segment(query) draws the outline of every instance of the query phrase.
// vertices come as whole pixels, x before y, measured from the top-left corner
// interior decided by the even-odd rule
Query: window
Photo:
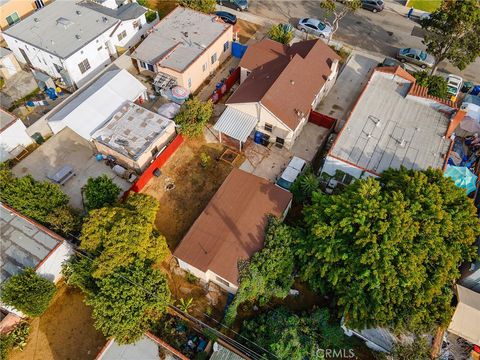
[[[154,72],[154,68],[153,65],[149,64],[145,64],[147,65],[147,69],[153,72]]]
[[[12,25],[19,21],[20,19],[16,11],[9,16],[6,17],[6,20],[9,25]]]
[[[45,6],[43,0],[35,0],[35,3],[36,9],[40,9],[44,7]]]
[[[154,68],[153,65],[146,63],[140,60],[138,60],[139,65],[140,67],[151,71],[154,72]]]
[[[216,276],[216,280],[221,283],[228,287],[230,286],[229,282],[226,281],[218,276]]]
[[[90,69],[90,65],[88,61],[88,59],[86,59],[84,60],[78,64],[78,66],[80,70],[81,73],[83,74]]]
[[[211,64],[214,64],[217,60],[217,55],[215,52],[211,57]]]
[[[192,84],[191,79],[190,77],[188,80],[188,87],[191,88]]]
[[[103,46],[100,46],[97,50],[97,51],[101,51],[103,48]]]
[[[207,69],[208,63],[207,62],[203,64],[202,66],[202,70],[204,73]]]
[[[117,36],[119,41],[123,40],[126,36],[127,35],[125,30],[123,31]]]
[[[264,128],[266,131],[271,132],[273,131],[273,125],[268,123],[265,123]]]
[[[224,43],[223,50],[225,53],[229,48],[229,41],[228,41]]]
[[[136,29],[140,27],[140,23],[139,20],[137,20],[133,22],[133,28]]]
[[[251,71],[246,71],[246,77],[248,77],[250,75]]]
[[[279,148],[283,148],[285,140],[283,138],[277,137],[276,138],[276,146]]]

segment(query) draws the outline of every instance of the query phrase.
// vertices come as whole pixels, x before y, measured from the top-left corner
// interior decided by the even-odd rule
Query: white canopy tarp
[[[213,128],[221,133],[225,134],[234,139],[238,140],[243,143],[245,143],[247,139],[254,129],[258,121],[256,117],[252,116],[234,108],[227,106],[226,110],[222,114],[217,122]]]

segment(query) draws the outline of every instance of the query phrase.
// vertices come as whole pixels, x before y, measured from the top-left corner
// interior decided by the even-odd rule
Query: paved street
[[[424,48],[422,44],[422,30],[417,22],[406,18],[405,14],[408,10],[397,0],[386,0],[386,10],[375,14],[369,11],[361,9],[354,14],[349,15],[341,21],[339,29],[333,38],[342,41],[353,47],[361,49],[374,55],[385,56],[393,56],[399,47],[415,47]],[[320,19],[324,18],[323,10],[319,6],[320,0],[250,0],[249,14],[268,18],[277,22],[288,22],[295,24],[300,17],[316,17]],[[439,72],[457,74],[476,83],[480,83],[480,58],[461,72],[448,64],[440,64]],[[243,13],[238,15],[254,22],[259,19],[254,16],[249,19],[247,13]]]

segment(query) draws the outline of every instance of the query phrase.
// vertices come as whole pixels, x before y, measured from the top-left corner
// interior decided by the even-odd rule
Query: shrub
[[[194,284],[198,282],[198,278],[196,276],[189,272],[187,272],[185,276],[187,281],[192,284]]]
[[[152,10],[148,10],[145,15],[147,23],[150,23],[154,21],[157,17],[157,12]]]
[[[204,169],[205,168],[209,165],[211,161],[211,156],[204,152],[203,151],[200,155],[200,159],[201,165]]]
[[[292,41],[293,37],[293,29],[291,25],[289,24],[276,24],[278,25],[273,25],[268,32],[267,35],[270,39],[287,45],[288,44]]]
[[[418,85],[428,88],[428,94],[432,96],[438,97],[442,99],[446,99],[449,97],[448,90],[447,82],[445,78],[441,76],[435,75],[430,75],[425,71],[421,71],[414,74],[414,76]]]
[[[85,203],[87,210],[97,209],[103,207],[107,205],[111,205],[116,202],[121,191],[121,190],[113,181],[113,180],[106,175],[103,175],[96,178],[90,177],[87,182],[83,190],[85,197]]]
[[[0,297],[1,301],[7,305],[14,307],[26,315],[32,317],[37,317],[43,314],[49,306],[49,304],[55,293],[56,289],[55,285],[50,281],[41,277],[31,268],[26,268],[20,273],[11,277],[1,285],[1,293]]]
[[[203,12],[208,14],[214,12],[216,7],[216,1],[214,0],[180,0],[179,2],[181,6],[188,7],[198,11]]]
[[[213,113],[213,103],[210,99],[206,102],[201,101],[196,97],[194,97],[186,101],[181,107],[180,111],[175,118],[175,123],[180,126],[179,133],[188,137],[195,137],[201,135],[205,125],[210,119]]]
[[[14,349],[18,349],[22,351],[25,347],[27,345],[27,341],[30,333],[30,327],[28,323],[26,322],[21,322],[13,331],[8,334],[11,340],[11,344]]]
[[[55,209],[53,209],[51,213],[47,215],[45,221],[50,225],[51,229],[60,234],[65,235],[72,234],[76,234],[80,231],[81,225],[81,218],[79,214],[76,210],[66,204]]]

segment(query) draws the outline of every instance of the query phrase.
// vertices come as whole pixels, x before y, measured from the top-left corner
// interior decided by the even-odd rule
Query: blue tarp
[[[237,58],[242,58],[247,49],[247,45],[244,45],[237,42],[233,42],[232,45],[232,56],[233,56]]]

